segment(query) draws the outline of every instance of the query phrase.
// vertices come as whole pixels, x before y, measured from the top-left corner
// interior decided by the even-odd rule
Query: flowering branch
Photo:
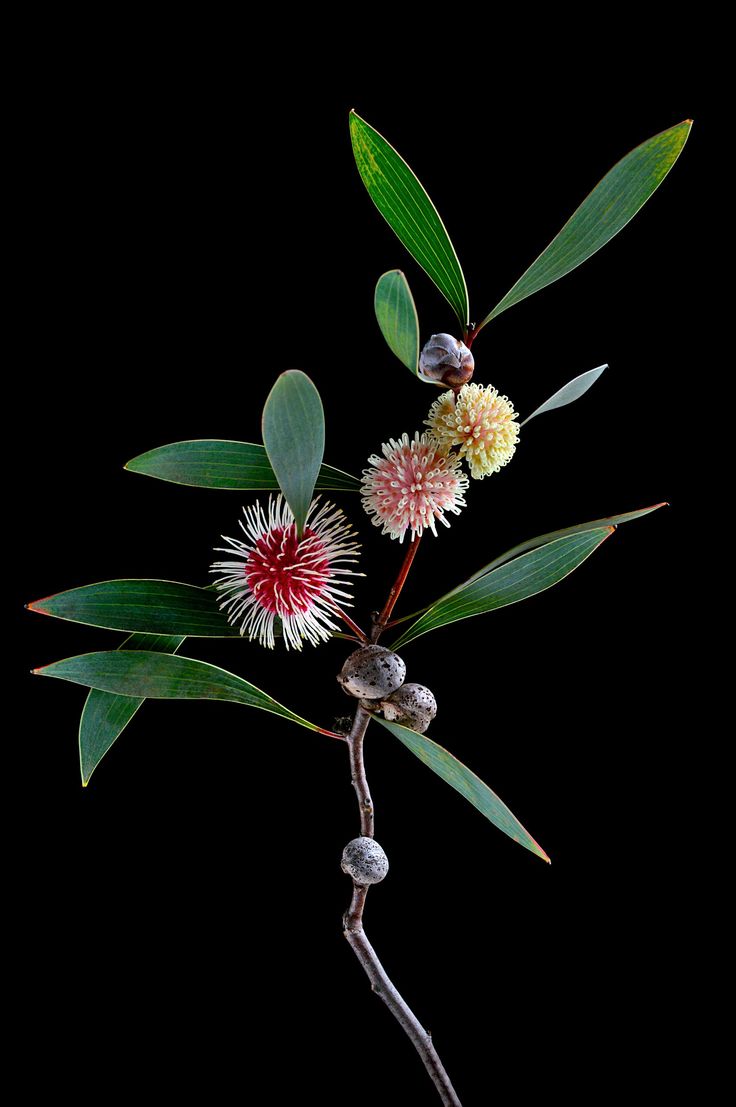
[[[469,487],[504,468],[516,452],[521,427],[540,414],[560,408],[581,397],[607,366],[590,369],[559,388],[521,423],[511,401],[490,384],[474,383],[473,339],[494,317],[573,270],[621,230],[660,184],[684,147],[692,120],[687,120],[645,141],[620,160],[586,198],[552,242],[480,323],[471,323],[467,284],[447,231],[421,183],[391,144],[353,111],[349,124],[357,167],[375,205],[452,306],[462,328],[463,342],[448,333],[433,333],[421,349],[419,321],[408,281],[398,269],[380,277],[373,300],[378,324],[393,354],[417,377],[441,389],[422,424],[428,429],[383,442],[380,454],[371,455],[361,480],[323,464],[325,437],[323,406],[314,383],[299,369],[280,374],[262,412],[263,444],[201,439],[170,444],[134,458],[126,467],[165,480],[202,487],[281,490],[266,503],[244,507],[239,537],[223,537],[225,558],[212,564],[217,593],[166,580],[104,581],[36,601],[31,610],[132,634],[118,651],[80,655],[42,668],[44,672],[91,688],[79,732],[84,784],[145,698],[226,699],[276,714],[347,744],[360,817],[360,836],[344,847],[342,868],[353,880],[352,901],[343,918],[345,936],[373,986],[415,1046],[445,1105],[460,1103],[429,1036],[389,979],[362,929],[368,887],[385,877],[389,861],[374,837],[374,812],[363,757],[365,733],[373,713],[427,765],[505,833],[544,859],[550,860],[504,804],[475,774],[425,734],[438,709],[433,693],[423,685],[405,681],[406,665],[398,654],[377,644],[386,628],[421,616],[395,640],[400,647],[425,633],[529,597],[557,583],[586,559],[618,524],[655,510],[648,508],[569,527],[521,543],[418,613],[391,619],[424,534],[464,510]],[[188,635],[222,637],[234,629],[272,650],[278,638],[288,650],[321,643],[336,635],[358,644],[337,679],[357,701],[350,733],[327,730],[307,721],[240,676],[176,653]],[[393,540],[410,539],[399,573],[368,634],[347,613],[360,545],[341,509],[322,499],[321,490],[358,490],[366,513]]]

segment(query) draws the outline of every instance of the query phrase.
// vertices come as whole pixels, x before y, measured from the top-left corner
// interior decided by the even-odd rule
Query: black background
[[[95,580],[143,576],[203,583],[220,533],[235,533],[241,493],[205,492],[146,479],[123,471],[124,461],[163,442],[206,436],[258,441],[261,408],[277,373],[301,368],[316,382],[327,412],[327,462],[356,473],[386,438],[419,428],[434,393],[393,360],[376,329],[371,294],[379,273],[397,266],[407,271],[424,335],[455,328],[450,309],[375,212],[353,166],[347,110],[354,106],[403,152],[440,209],[467,274],[473,318],[485,315],[615,160],[643,139],[691,115],[696,126],[678,165],[636,220],[578,271],[501,316],[477,340],[475,380],[493,383],[526,414],[568,379],[607,360],[611,368],[577,405],[534,420],[510,466],[472,485],[467,508],[438,539],[426,538],[399,611],[425,603],[519,540],[558,527],[668,499],[672,506],[623,528],[569,579],[533,600],[424,638],[404,650],[410,678],[429,684],[441,705],[431,733],[492,785],[553,857],[549,867],[500,833],[381,730],[368,736],[367,763],[390,878],[368,898],[366,928],[393,978],[432,1033],[466,1105],[494,1099],[499,1088],[587,1097],[587,1072],[623,1089],[635,1070],[641,1087],[660,1079],[660,1066],[684,1045],[678,1008],[690,969],[673,972],[689,923],[680,914],[693,855],[680,818],[685,768],[670,755],[678,719],[683,637],[674,552],[689,504],[686,461],[696,447],[681,409],[691,382],[696,193],[710,119],[689,76],[667,81],[627,57],[624,82],[592,79],[556,83],[553,73],[468,69],[458,84],[402,78],[395,56],[349,65],[323,87],[327,56],[299,68],[226,48],[227,34],[102,39],[28,88],[34,128],[21,172],[26,201],[17,285],[27,317],[19,386],[24,486],[17,617],[27,641],[20,680],[24,682],[19,853],[34,1028],[51,1052],[61,1087],[85,1070],[104,1086],[275,1102],[433,1103],[431,1085],[339,934],[350,883],[338,869],[342,845],[358,832],[344,746],[229,703],[147,703],[97,771],[81,789],[75,739],[83,689],[22,675],[56,658],[119,644],[120,636],[20,612],[21,602]],[[242,674],[314,721],[329,725],[348,706],[333,679],[347,650],[342,642],[275,655],[247,642],[192,640],[182,650]],[[403,552],[368,523],[356,497],[337,497],[359,526],[368,578],[356,585],[356,619],[381,604]]]

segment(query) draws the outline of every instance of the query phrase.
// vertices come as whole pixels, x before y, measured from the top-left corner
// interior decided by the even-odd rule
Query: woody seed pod
[[[426,687],[420,684],[410,682],[405,684],[381,703],[385,720],[394,721],[406,726],[420,733],[425,733],[437,712],[437,704],[433,693]]]
[[[388,696],[402,685],[406,674],[406,666],[402,659],[390,650],[375,644],[371,644],[354,651],[346,660],[340,673],[337,678],[346,694],[359,698],[375,700]]]
[[[386,876],[389,866],[388,860],[385,853],[381,847],[374,839],[367,837],[358,837],[348,843],[343,852],[341,866],[344,872],[353,878],[356,883],[363,885],[368,885],[380,882]]]
[[[440,333],[431,337],[422,350],[419,362],[419,374],[425,379],[453,388],[462,386],[472,379],[474,368],[474,358],[468,347],[461,341],[448,334]]]

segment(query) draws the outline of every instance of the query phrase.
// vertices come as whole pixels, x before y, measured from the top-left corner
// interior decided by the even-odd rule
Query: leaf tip
[[[53,598],[54,597],[48,596],[35,601],[32,601],[24,605],[24,609],[38,613],[47,615],[50,613],[41,606],[46,600]]]
[[[689,126],[693,126],[694,120],[690,118],[688,118],[683,121],[683,123]]]
[[[534,854],[548,864],[551,864],[551,859],[544,849],[540,846],[538,842],[529,835],[530,840],[533,844],[531,846],[527,846]],[[517,836],[515,840],[521,844],[523,844]]]

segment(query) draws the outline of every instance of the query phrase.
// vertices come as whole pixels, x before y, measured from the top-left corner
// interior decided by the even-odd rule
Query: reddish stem
[[[345,735],[323,728],[317,728],[319,733],[325,736],[333,738],[341,741],[345,741],[347,740]]]
[[[478,327],[473,327],[470,331],[465,334],[464,341],[465,345],[470,349],[475,338],[479,332],[480,328]]]
[[[355,634],[361,643],[366,644],[370,642],[370,638],[352,619],[349,615],[340,608],[335,605],[334,611],[346,624]]]
[[[388,623],[394,607],[399,597],[417,552],[422,536],[415,534],[407,549],[406,554],[398,575],[390,591],[383,609],[374,623],[371,639],[372,642],[377,642],[380,635]]]

